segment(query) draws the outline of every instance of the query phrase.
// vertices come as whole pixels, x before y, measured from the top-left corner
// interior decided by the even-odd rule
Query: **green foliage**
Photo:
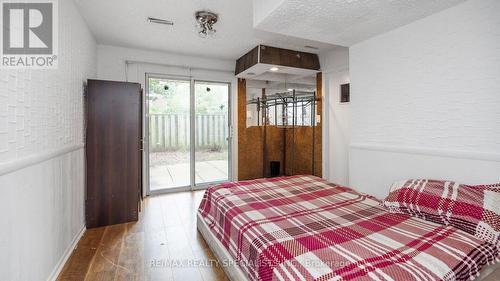
[[[189,95],[190,87],[189,82],[158,79],[149,79],[149,110],[150,114],[189,114]]]
[[[196,114],[224,114],[228,112],[227,105],[228,107],[228,95],[226,86],[218,85],[197,84],[195,87],[196,96],[195,100],[196,104]]]
[[[185,81],[158,79],[151,78],[149,81],[149,114],[189,114],[190,92],[190,85],[189,81]],[[195,83],[195,92],[196,114],[227,114],[228,110],[228,89],[226,85],[222,85],[205,83]]]

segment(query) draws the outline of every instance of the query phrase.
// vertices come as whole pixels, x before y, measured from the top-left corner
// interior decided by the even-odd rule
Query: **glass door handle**
[[[144,151],[144,139],[140,139],[139,144],[139,151]]]

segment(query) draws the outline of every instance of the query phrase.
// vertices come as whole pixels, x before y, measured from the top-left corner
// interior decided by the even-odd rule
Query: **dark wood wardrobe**
[[[95,80],[88,80],[86,96],[86,226],[90,228],[134,221],[138,221],[138,213],[140,208],[142,184],[142,96],[141,84],[136,83]]]

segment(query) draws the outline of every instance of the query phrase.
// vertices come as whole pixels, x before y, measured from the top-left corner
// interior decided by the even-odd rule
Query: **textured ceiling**
[[[258,44],[263,44],[311,52],[316,52],[331,49],[332,45],[253,29],[253,12],[251,0],[76,0],[77,4],[98,42],[104,44],[188,54],[227,59],[236,59]],[[216,26],[217,32],[216,37],[204,39],[198,36],[195,26],[194,12],[203,9],[208,9],[219,14],[220,19]],[[170,26],[147,23],[145,19],[150,16],[174,21],[174,26]],[[308,45],[318,47],[319,51],[303,47]]]
[[[256,14],[254,25],[257,29],[333,44],[344,46],[350,46],[374,36],[396,28],[445,9],[465,1],[466,0],[310,0],[306,1],[300,0],[269,0],[273,4],[265,3],[261,0],[254,0],[254,10]]]

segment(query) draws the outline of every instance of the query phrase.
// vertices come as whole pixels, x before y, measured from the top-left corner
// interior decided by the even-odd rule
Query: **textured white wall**
[[[352,143],[355,154],[351,153],[350,166],[351,184],[364,191],[386,193],[391,180],[412,176],[452,177],[471,182],[500,180],[498,172],[491,174],[491,170],[485,169],[483,173],[477,171],[469,176],[462,174],[467,170],[455,168],[456,159],[487,158],[491,165],[499,168],[500,152],[500,93],[500,0],[471,0],[462,4],[350,47],[350,71],[352,84]],[[383,158],[373,155],[373,151],[395,151],[409,158],[419,155],[439,155],[447,161],[433,161],[424,157],[417,161],[402,161],[400,155],[395,158]],[[427,172],[431,166],[433,173]]]
[[[57,269],[62,265],[63,259],[69,252],[85,225],[84,216],[84,155],[83,148],[1,176],[0,177],[0,196],[3,202],[0,206],[0,212],[3,214],[0,223],[0,280],[24,281],[53,280],[57,273]]]
[[[323,137],[323,165],[324,177],[329,181],[344,185],[348,185],[349,181],[348,164],[348,155],[350,139],[350,103],[340,103],[340,84],[350,83],[349,74],[349,48],[338,47],[333,50],[319,55],[322,68],[323,78],[324,102],[324,116],[323,122],[325,130]]]
[[[3,202],[0,206],[0,280],[47,280],[57,269],[61,261],[84,226],[84,168],[83,145],[83,86],[86,79],[96,77],[96,46],[95,41],[72,1],[59,1],[59,70],[0,70],[0,196]]]
[[[0,163],[16,159],[42,151],[82,142],[83,124],[82,120],[83,112],[83,84],[91,70],[95,68],[96,62],[95,43],[72,1],[59,1],[59,60],[60,64],[58,70],[1,70],[0,75]]]

